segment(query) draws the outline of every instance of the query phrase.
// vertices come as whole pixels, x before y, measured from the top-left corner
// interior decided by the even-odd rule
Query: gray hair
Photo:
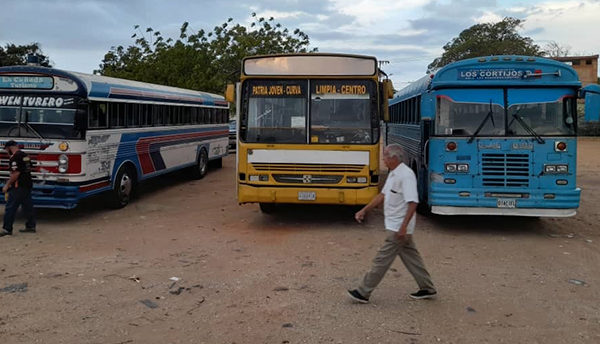
[[[396,144],[391,144],[387,146],[384,152],[385,156],[386,155],[390,158],[396,158],[399,162],[403,162],[404,160],[404,151],[403,149],[400,145]]]

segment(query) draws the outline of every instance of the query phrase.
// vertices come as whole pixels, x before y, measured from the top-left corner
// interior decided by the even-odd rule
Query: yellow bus
[[[380,121],[387,117],[387,100],[394,95],[390,79],[380,80],[381,73],[374,57],[357,55],[312,53],[245,57],[242,62],[241,80],[235,91],[233,85],[228,85],[227,100],[236,102],[237,118],[237,194],[239,203],[259,203],[262,212],[272,212],[276,204],[285,203],[358,205],[366,204],[378,193],[380,141]]]

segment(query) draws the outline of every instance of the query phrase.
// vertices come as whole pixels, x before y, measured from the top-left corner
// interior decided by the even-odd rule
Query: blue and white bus
[[[35,205],[39,207],[74,208],[82,198],[108,191],[112,205],[118,208],[127,204],[136,185],[140,181],[179,169],[189,167],[197,178],[206,175],[209,160],[218,166],[228,150],[228,128],[229,106],[222,96],[201,92],[113,78],[65,71],[35,66],[0,67],[0,144],[13,139],[31,156],[34,165],[33,177],[34,181],[33,197]],[[8,156],[3,152],[0,158],[0,176],[4,181],[8,176]]]
[[[569,65],[545,58],[522,56],[491,56],[464,60],[450,64],[399,91],[389,105],[390,118],[386,126],[386,142],[400,144],[406,151],[406,162],[414,171],[419,181],[420,210],[446,215],[504,215],[546,217],[565,217],[575,215],[579,204],[581,190],[576,186],[577,128],[576,104],[578,96],[585,93],[590,119],[598,119],[597,99],[598,86],[582,89],[576,73]]]

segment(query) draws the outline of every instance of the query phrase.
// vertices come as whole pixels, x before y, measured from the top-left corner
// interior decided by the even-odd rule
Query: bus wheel
[[[207,174],[208,166],[208,155],[205,149],[203,148],[202,148],[199,153],[196,165],[193,168],[193,177],[197,179],[201,179]]]
[[[261,212],[266,214],[270,214],[274,212],[276,208],[276,205],[273,203],[259,203],[259,205]]]
[[[115,184],[112,192],[111,199],[111,204],[112,208],[117,209],[123,208],[129,203],[133,193],[135,184],[135,175],[129,167],[125,166],[120,169],[115,180]]]

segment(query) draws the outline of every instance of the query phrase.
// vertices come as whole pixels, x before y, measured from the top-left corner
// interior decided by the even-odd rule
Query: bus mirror
[[[586,122],[596,122],[600,120],[600,85],[593,84],[585,87],[581,90],[582,96],[585,100],[585,116],[584,118]]]
[[[235,101],[235,85],[233,84],[227,84],[226,92],[225,93],[225,97],[226,101],[230,103],[234,103]]]
[[[388,99],[392,99],[394,96],[394,90],[392,81],[388,79],[384,79],[383,82],[384,97],[385,97]]]

